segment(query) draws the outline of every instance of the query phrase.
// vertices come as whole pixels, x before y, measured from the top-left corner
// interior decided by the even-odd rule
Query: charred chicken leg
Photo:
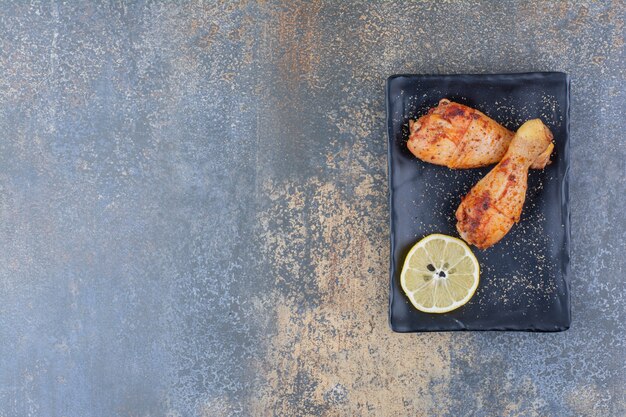
[[[514,136],[512,132],[477,110],[443,98],[437,106],[416,121],[409,121],[410,134],[407,145],[410,151],[417,157],[423,161],[452,168],[474,168],[494,164],[500,161],[507,150]],[[548,164],[553,145],[552,144],[532,163],[531,168],[542,169]]]
[[[463,199],[456,212],[457,230],[465,241],[481,249],[491,246],[503,238],[513,225],[519,221],[526,194],[528,170],[534,162],[550,147],[553,137],[549,129],[538,119],[533,119],[525,123],[519,128],[502,159],[488,174],[477,183]]]

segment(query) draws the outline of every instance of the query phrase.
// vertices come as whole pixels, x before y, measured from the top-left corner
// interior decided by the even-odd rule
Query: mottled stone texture
[[[624,3],[620,1],[566,2],[335,2],[134,2],[12,1],[0,3],[0,416],[367,416],[625,416],[625,276],[626,261],[624,107]],[[495,333],[393,334],[387,324],[389,243],[384,98],[384,79],[393,73],[453,73],[520,72],[541,70],[564,71],[571,74],[572,329],[558,334]]]

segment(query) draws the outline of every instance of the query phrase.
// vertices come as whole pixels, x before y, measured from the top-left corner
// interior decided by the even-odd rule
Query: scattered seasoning
[[[481,251],[473,247],[481,260],[481,254],[490,257],[490,265],[499,260],[494,258],[499,251],[501,261],[515,265],[502,276],[502,271],[497,271],[481,261],[481,283],[477,292],[479,303],[482,307],[492,306],[494,302],[512,308],[524,308],[531,309],[554,297],[557,290],[552,271],[556,270],[556,260],[550,258],[544,250],[551,245],[544,228],[547,221],[538,203],[543,199],[544,180],[554,180],[554,175],[531,169],[525,203],[520,220],[497,246],[497,252],[491,250]],[[424,175],[432,180],[417,182],[414,187],[413,207],[405,207],[410,212],[415,212],[416,231],[415,240],[435,232],[455,231],[452,235],[457,235],[455,212],[462,198],[492,167],[456,170],[426,163],[416,159],[416,169],[429,171]],[[492,103],[480,103],[471,105],[509,129],[514,131],[527,120],[539,117],[552,130],[562,124],[558,102],[554,96],[543,95],[538,98],[539,107],[515,106],[506,98]],[[418,108],[416,99],[423,100],[424,96],[409,98],[410,107],[409,118],[415,120],[437,104],[444,95],[430,94],[436,99]],[[419,212],[441,213],[443,224],[424,223]],[[466,103],[466,98],[455,97],[455,101]],[[405,131],[408,136],[408,122]]]

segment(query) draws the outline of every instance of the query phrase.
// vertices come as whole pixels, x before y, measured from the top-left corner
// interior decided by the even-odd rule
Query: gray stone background
[[[624,3],[620,1],[350,2],[320,1],[95,2],[10,0],[0,3],[0,416],[401,416],[626,416],[624,272],[626,255],[624,109]],[[393,334],[387,324],[389,245],[384,97],[384,80],[393,73],[447,73],[522,72],[539,70],[566,71],[571,77],[572,329],[559,334],[487,333]]]

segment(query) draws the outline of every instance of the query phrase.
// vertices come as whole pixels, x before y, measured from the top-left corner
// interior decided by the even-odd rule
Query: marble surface
[[[624,128],[624,3],[619,1],[559,2],[340,2],[330,1],[84,2],[8,0],[0,8],[0,416],[400,416],[625,416],[625,309],[626,223],[622,211],[626,198]],[[394,334],[387,322],[389,245],[384,82],[393,73],[488,73],[562,70],[571,75],[572,328],[559,334],[499,333]]]

